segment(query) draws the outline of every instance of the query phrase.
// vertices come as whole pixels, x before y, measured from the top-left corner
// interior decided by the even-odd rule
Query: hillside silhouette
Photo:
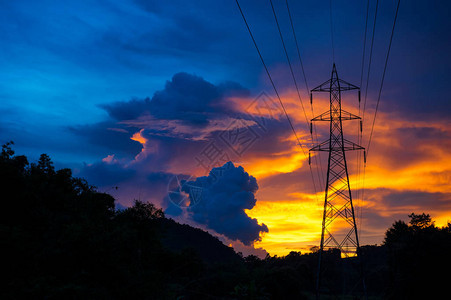
[[[116,211],[113,196],[99,192],[83,179],[73,177],[70,169],[56,170],[49,156],[43,153],[37,163],[29,163],[27,157],[15,155],[11,143],[2,146],[0,158],[0,187],[2,192],[0,218],[3,280],[0,295],[1,299],[314,299],[318,252],[307,253],[293,252],[284,257],[268,256],[264,260],[252,255],[244,258],[205,231],[167,219],[162,210],[149,203],[135,201],[132,207]],[[428,214],[412,214],[409,223],[397,221],[386,232],[383,246],[362,246],[362,256],[369,299],[438,299],[447,292],[447,278],[451,265],[451,224],[438,228]],[[324,279],[329,288],[326,299],[340,296],[343,290],[343,267],[348,261],[341,259],[338,251],[333,249],[323,254],[323,259],[328,265],[328,275]],[[350,277],[357,275],[347,272]]]

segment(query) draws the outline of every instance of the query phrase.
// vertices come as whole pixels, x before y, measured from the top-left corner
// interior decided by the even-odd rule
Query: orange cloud
[[[131,136],[131,140],[132,140],[136,141],[140,143],[144,146],[145,145],[147,140],[142,135],[142,133],[144,129],[142,129],[138,132],[134,133],[132,137]]]
[[[363,154],[356,151],[346,152],[354,206],[362,244],[381,243],[386,229],[397,219],[404,218],[411,212],[425,212],[431,214],[437,225],[445,225],[451,216],[451,187],[451,127],[449,121],[437,120],[411,120],[394,112],[378,111],[366,169],[363,165]],[[249,216],[268,226],[269,231],[253,246],[263,248],[271,254],[285,255],[294,250],[308,251],[311,247],[319,245],[324,201],[324,191],[327,166],[327,153],[312,153],[312,172],[308,164],[308,150],[315,143],[327,140],[329,131],[328,122],[320,122],[316,125],[317,133],[312,140],[303,110],[294,90],[280,94],[290,117],[304,147],[304,151],[299,147],[276,98],[269,99],[269,110],[265,98],[262,103],[253,98],[230,98],[236,108],[246,114],[272,119],[265,131],[259,133],[260,139],[240,157],[231,157],[235,164],[240,165],[250,174],[257,178],[259,189],[256,195],[258,200],[254,209],[245,211]],[[193,157],[182,156],[171,167],[170,172],[204,175],[206,171],[198,167],[193,170],[194,156],[199,154],[202,147],[190,152]],[[303,98],[307,119],[329,110],[329,96],[325,93],[314,95],[314,109],[313,113],[307,96]],[[346,138],[357,143],[360,125],[358,121],[348,121],[343,123]],[[357,93],[344,93],[343,98],[343,109],[358,115]],[[367,147],[374,111],[369,108],[366,113],[362,146]],[[345,225],[337,222],[332,229],[338,236]],[[132,136],[140,139],[141,131]],[[224,122],[217,130],[227,127]],[[227,147],[223,146],[222,150],[226,153]]]
[[[394,220],[401,217],[405,219],[410,212],[430,212],[438,227],[444,225],[451,219],[451,205],[445,204],[451,201],[451,189],[450,184],[451,180],[451,127],[448,121],[424,121],[410,120],[395,113],[378,112],[366,168],[363,167],[363,155],[348,152],[347,157],[350,174],[350,183],[353,190],[354,205],[358,224],[362,227],[361,234],[362,244],[382,242],[385,231]],[[271,254],[285,255],[294,250],[308,251],[311,246],[319,245],[324,195],[324,181],[316,179],[317,193],[307,192],[307,186],[313,184],[307,169],[308,159],[296,145],[294,135],[276,138],[273,143],[281,142],[282,138],[293,142],[286,150],[272,155],[254,155],[251,150],[243,159],[243,167],[258,180],[260,188],[257,194],[257,204],[252,210],[246,211],[248,215],[268,225],[269,230],[256,245],[265,249]],[[292,91],[283,95],[286,108],[305,144],[309,144],[309,134],[305,129],[305,119],[298,100]],[[418,202],[394,203],[387,200],[393,198],[396,193],[415,196],[418,192],[424,197],[431,197],[426,206]],[[345,135],[357,143],[359,124],[350,120],[344,127]],[[374,111],[367,109],[362,146],[367,146]],[[322,96],[314,99],[315,111],[322,112],[328,110],[328,98]],[[270,180],[281,174],[299,174],[299,181],[304,180],[296,184],[293,180],[279,181],[275,184]],[[345,110],[358,114],[358,102],[344,98]],[[328,124],[324,121],[324,129],[318,140],[327,140]],[[327,168],[327,154],[322,154],[323,173]],[[343,225],[337,223],[333,230],[338,234]],[[367,195],[363,201],[361,190],[364,186]],[[315,171],[314,177],[322,178]],[[279,113],[278,118],[285,117]]]

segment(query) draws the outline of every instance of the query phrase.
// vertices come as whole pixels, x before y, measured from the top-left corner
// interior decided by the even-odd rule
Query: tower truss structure
[[[335,64],[334,64],[331,74],[331,78],[325,82],[311,90],[311,97],[314,92],[326,92],[330,94],[330,109],[311,120],[313,122],[329,122],[330,126],[330,130],[329,139],[314,146],[310,151],[328,152],[328,165],[325,190],[325,195],[320,246],[316,288],[318,296],[321,288],[321,280],[324,272],[322,268],[324,251],[330,249],[339,249],[342,258],[347,258],[358,259],[360,272],[359,283],[363,283],[363,291],[365,291],[365,287],[360,260],[359,249],[360,248],[358,232],[349,180],[349,175],[346,157],[346,152],[354,150],[364,150],[364,148],[353,142],[344,138],[342,122],[349,120],[360,120],[360,117],[342,109],[341,92],[356,90],[358,91],[360,102],[360,88],[339,78]]]

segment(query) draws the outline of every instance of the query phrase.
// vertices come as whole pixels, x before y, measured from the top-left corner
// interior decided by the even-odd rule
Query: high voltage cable
[[[287,9],[291,27],[297,51],[298,56],[300,63],[300,65],[304,79],[304,81],[306,88],[308,94],[310,93],[309,89],[302,60],[301,57],[299,45],[297,39],[296,33],[294,27],[294,25],[291,14],[291,11],[289,7],[288,0],[285,1]],[[318,165],[318,160],[316,156],[314,156],[315,161],[317,166],[319,165],[320,166],[320,170],[317,169],[317,173],[321,174],[317,176],[320,183],[321,184],[325,182],[324,178],[322,165],[321,160],[321,156],[318,152],[319,159],[319,163]],[[313,130],[315,134],[316,140],[317,143],[318,141],[318,137],[315,124],[311,124]],[[314,113],[312,103],[310,105],[311,108],[312,118],[314,117]],[[312,137],[312,144],[313,142],[313,135]],[[304,113],[305,115],[305,110]]]
[[[306,88],[307,92],[309,92],[309,90],[305,73],[303,63],[301,57],[298,43],[294,27],[291,15],[290,9],[288,4],[288,0],[285,0],[288,12],[290,22],[294,39],[297,50],[298,57],[300,61],[300,64],[303,75]]]
[[[371,63],[372,59],[372,55],[374,40],[376,24],[377,17],[378,5],[379,0],[377,0],[376,3],[375,13],[373,25],[372,38],[370,50],[369,63],[368,68],[366,85],[365,92],[364,102],[362,118],[362,122],[363,122],[365,117],[365,113],[367,98],[368,87],[370,76]]]
[[[377,115],[381,94],[385,77],[390,52],[396,24],[399,8],[400,4],[400,0],[398,0],[397,6],[396,10],[392,29],[389,44],[385,61],[384,68],[378,95],[378,99],[377,102],[371,130],[367,148],[366,147],[367,155],[367,160],[368,158],[368,154],[371,143],[373,131],[374,131],[374,126]],[[364,187],[366,171],[366,166],[365,164],[363,173],[362,192],[362,200],[364,197]]]
[[[378,4],[379,0],[377,0],[376,3],[374,19],[373,23],[372,36],[370,50],[367,75],[365,91],[364,102],[362,116],[362,128],[364,123],[365,117],[366,104],[367,100],[368,87],[370,79],[370,73],[372,60],[372,56],[374,41],[375,32],[377,17],[378,8]],[[363,171],[362,189],[361,193],[362,203],[364,200],[364,188],[365,180],[366,168],[366,164],[364,164]],[[359,144],[363,142],[363,127],[360,134]]]
[[[366,49],[367,31],[368,20],[369,12],[369,0],[367,0],[366,12],[365,21],[365,26],[363,42],[362,60],[361,67],[360,88],[362,87],[363,81],[364,66]],[[363,200],[360,196],[361,196],[360,186],[361,174],[361,152],[359,151],[357,155],[357,173],[358,183],[357,190],[358,198],[361,202],[361,207],[359,204],[359,226],[361,229],[361,216],[362,212]],[[362,141],[362,131],[359,124],[357,136],[358,136],[358,144],[360,145]],[[361,109],[361,102],[359,98],[358,109],[358,115],[360,115]],[[361,233],[361,231],[358,232]]]
[[[398,0],[398,2],[394,19],[394,21],[391,34],[385,62],[382,78],[380,87],[376,106],[375,113],[373,120],[371,131],[367,148],[367,156],[368,158],[368,154],[371,143],[372,137],[373,132],[376,118],[380,100],[382,90],[385,77],[386,71],[387,66],[390,52],[396,24],[399,9],[400,1],[401,0]]]
[[[363,80],[364,63],[365,59],[366,45],[367,25],[368,23],[369,5],[369,0],[367,0],[366,16],[365,21],[365,27],[363,43],[363,48],[362,59],[361,70],[360,87],[362,86]],[[359,103],[359,114],[360,112],[360,101]]]
[[[270,0],[270,2],[272,10],[275,20],[276,24],[282,44],[287,61],[289,65],[290,70],[295,86],[300,103],[307,123],[307,128],[309,125],[309,123],[307,115],[300,94],[296,78],[295,77],[290,58],[289,57],[284,40],[280,27],[276,14],[273,4],[272,0]]]
[[[273,88],[281,106],[283,110],[296,139],[304,154],[304,156],[307,156],[305,151],[300,141],[295,129],[289,116],[287,112],[279,94],[264,60],[262,55],[260,51],[250,28],[242,10],[238,0],[235,0],[241,15],[245,23],[247,29],[250,35],[264,68]],[[309,165],[315,192],[315,194],[317,194],[316,189],[316,187],[312,170],[311,166]]]
[[[287,61],[288,62],[292,78],[297,92],[298,98],[301,104],[302,109],[306,120],[307,125],[307,129],[309,126],[309,122],[303,103],[300,93],[296,78],[293,69],[288,53],[283,36],[281,30],[272,0],[270,0],[270,3],[273,14],[278,31],[282,44]],[[321,181],[320,174],[316,174],[318,175],[318,180],[321,184]],[[313,142],[313,136],[312,138],[312,144]],[[305,79],[305,75],[304,73],[304,77]],[[291,20],[291,15],[290,18]],[[299,52],[299,47],[298,50]]]
[[[274,83],[264,60],[252,33],[245,17],[238,0],[236,0],[237,5],[240,11],[242,17],[244,21],[252,40],[260,58],[268,77],[274,90],[283,110],[291,128],[297,140],[299,145],[305,154],[305,151],[299,139],[289,116],[281,99],[276,87]]]

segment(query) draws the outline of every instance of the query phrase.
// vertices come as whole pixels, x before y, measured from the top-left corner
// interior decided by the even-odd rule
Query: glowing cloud
[[[134,133],[132,137],[131,136],[131,140],[132,140],[136,141],[140,143],[141,143],[144,147],[147,141],[146,138],[143,137],[142,134],[144,130],[145,129],[142,129],[138,132]]]

